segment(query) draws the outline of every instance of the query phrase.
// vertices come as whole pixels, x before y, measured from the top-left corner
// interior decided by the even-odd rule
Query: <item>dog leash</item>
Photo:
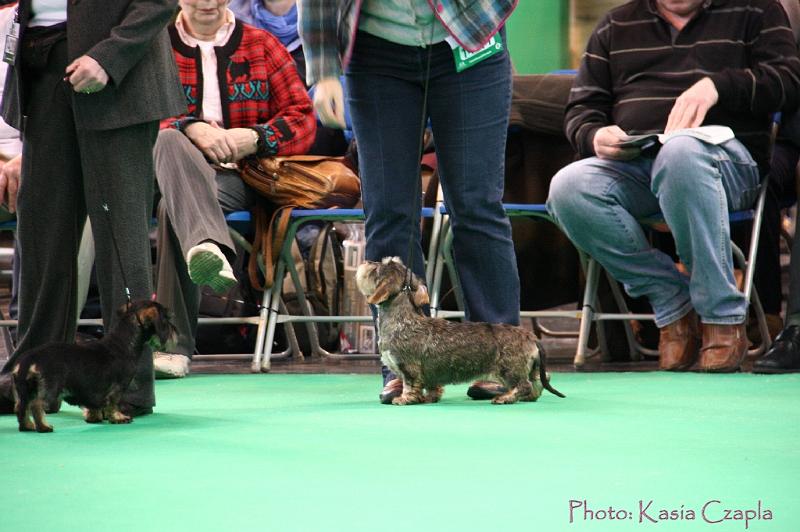
[[[423,102],[420,123],[420,130],[417,154],[417,158],[421,159],[424,146],[424,134],[426,129],[428,104],[427,100],[429,90],[430,70],[433,44],[428,44],[428,53],[427,58],[423,92]],[[416,227],[412,226],[411,230],[409,234],[407,260],[405,264],[406,270],[406,276],[403,288],[403,291],[412,292],[411,284],[413,277],[412,263],[414,254],[414,236],[416,232]],[[419,209],[416,202],[420,200],[422,192],[422,179],[421,164],[418,164],[418,175],[416,181],[415,200],[412,205],[414,211],[410,219],[412,220],[418,220]],[[435,19],[431,25],[430,42],[433,39]]]
[[[121,274],[123,282],[128,306],[132,304],[131,295],[120,254],[117,241],[114,232],[109,208],[107,202],[103,202],[102,207],[103,211],[105,212],[108,225],[115,254]]]
[[[128,284],[120,254],[118,245],[113,228],[110,211],[108,204],[105,200],[102,204],[102,208],[105,213],[114,250],[123,281],[127,302],[126,306],[129,311],[132,306],[131,292]],[[143,324],[137,311],[134,315],[139,326],[143,329]]]

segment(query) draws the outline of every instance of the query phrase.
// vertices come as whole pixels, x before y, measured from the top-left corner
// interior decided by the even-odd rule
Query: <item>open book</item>
[[[629,135],[616,145],[623,148],[632,147],[639,147],[644,149],[653,145],[657,142],[664,144],[673,137],[682,136],[690,136],[710,144],[716,145],[734,138],[734,134],[730,127],[715,125],[695,127],[676,130],[668,134],[659,134]]]

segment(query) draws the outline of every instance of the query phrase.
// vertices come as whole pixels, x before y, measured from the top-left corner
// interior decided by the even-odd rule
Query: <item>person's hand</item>
[[[709,78],[705,77],[687,89],[677,98],[669,115],[664,133],[669,133],[675,130],[700,126],[703,122],[709,109],[717,103],[719,96],[713,81]]]
[[[106,86],[109,80],[108,74],[96,60],[84,54],[76,59],[66,67],[66,76],[64,79],[72,85],[74,91],[89,94],[100,91]]]
[[[638,156],[641,152],[640,147],[631,147],[623,148],[618,145],[627,139],[628,135],[617,125],[612,125],[598,129],[594,135],[593,142],[594,151],[597,157],[605,159],[620,160],[629,160]]]
[[[249,128],[231,128],[233,129],[226,130],[236,145],[237,149],[237,156],[234,162],[253,154],[255,154],[257,150],[255,131]]]
[[[4,202],[7,206],[9,212],[14,213],[16,209],[17,192],[18,192],[21,169],[21,164],[22,156],[18,155],[4,164],[0,170],[0,202]]]
[[[212,163],[219,164],[238,161],[238,149],[237,144],[232,135],[227,130],[216,125],[212,125],[204,122],[196,122],[189,125],[185,128],[185,134],[204,154]]]
[[[314,101],[314,108],[322,124],[328,127],[342,129],[346,128],[344,109],[344,102],[342,85],[338,77],[327,77],[318,81],[315,88]]]

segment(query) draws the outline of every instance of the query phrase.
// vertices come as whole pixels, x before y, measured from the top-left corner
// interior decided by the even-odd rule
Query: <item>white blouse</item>
[[[50,26],[67,21],[67,0],[32,0],[32,17],[28,25],[29,27],[38,26]]]

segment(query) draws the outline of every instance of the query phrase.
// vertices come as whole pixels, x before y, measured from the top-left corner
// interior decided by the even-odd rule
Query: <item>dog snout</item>
[[[365,295],[368,295],[374,291],[374,280],[371,280],[377,270],[379,264],[375,262],[367,261],[358,266],[356,273],[356,284],[360,292]]]

